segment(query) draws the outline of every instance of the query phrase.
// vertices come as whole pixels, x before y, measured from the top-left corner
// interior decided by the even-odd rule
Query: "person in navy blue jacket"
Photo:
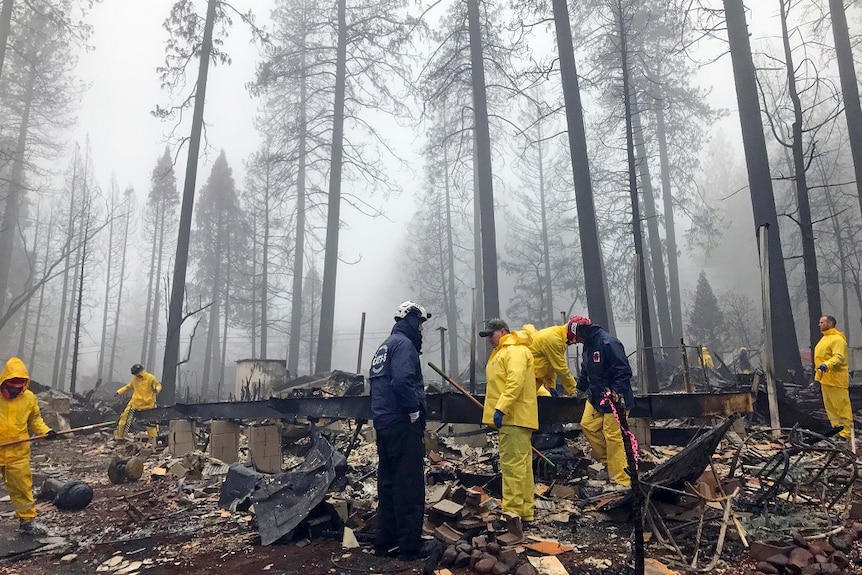
[[[427,555],[421,538],[425,503],[424,480],[424,438],[426,407],[424,386],[420,361],[423,323],[432,316],[420,304],[406,300],[397,309],[391,335],[382,343],[374,354],[369,372],[372,415],[377,438],[378,465],[378,525],[375,544],[375,555],[397,557],[403,560],[415,560]]]
[[[577,390],[587,392],[588,399],[581,421],[582,431],[588,440],[596,458],[606,467],[610,481],[621,486],[630,486],[630,478],[626,471],[627,461],[620,426],[605,395],[609,389],[615,399],[626,411],[634,407],[634,397],[631,385],[632,371],[622,343],[601,326],[591,323],[587,317],[575,316],[569,321],[575,328],[575,341],[583,344],[581,371],[577,379]]]

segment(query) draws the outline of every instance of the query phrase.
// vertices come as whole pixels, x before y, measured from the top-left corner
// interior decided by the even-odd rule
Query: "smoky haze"
[[[573,167],[551,3],[520,0],[505,8],[479,0],[414,2],[348,2],[345,19],[355,33],[347,44],[338,259],[332,316],[331,369],[367,371],[370,358],[391,328],[398,303],[415,299],[433,314],[424,331],[423,360],[441,362],[440,329],[445,329],[446,367],[464,373],[469,359],[472,289],[477,287],[478,320],[489,319],[488,295],[499,294],[499,314],[515,328],[530,322],[540,328],[595,309],[584,288],[587,280],[603,272],[615,330],[629,352],[637,351],[636,290],[619,30],[627,36],[629,77],[639,110],[633,135],[650,323],[656,346],[709,345],[730,364],[741,346],[760,349],[762,320],[758,252],[734,74],[723,19],[659,1],[577,2],[569,8],[590,166]],[[45,22],[25,3],[16,3],[0,79],[0,181],[8,232],[0,238],[8,271],[2,310],[4,350],[29,362],[32,378],[58,388],[86,390],[102,382],[126,382],[130,364],[140,362],[161,378],[198,61],[207,1],[115,0],[94,4],[64,0]],[[220,2],[204,110],[204,140],[197,168],[184,312],[193,312],[181,328],[177,394],[223,400],[234,390],[233,365],[239,359],[285,359],[298,376],[320,370],[326,252],[328,200],[332,195],[338,1],[313,6],[299,0],[241,0],[228,6]],[[836,316],[854,343],[862,302],[859,204],[827,3],[797,2],[788,17],[791,49],[798,65],[811,215],[823,312]],[[790,144],[794,112],[785,71],[779,1],[747,1],[746,8],[793,317],[799,349],[808,347],[811,322],[793,160]],[[482,34],[491,180],[482,180],[486,163],[476,118],[467,7],[478,4]],[[498,286],[479,285],[483,242],[474,234],[480,189],[493,189]],[[603,270],[583,258],[574,175],[589,170]],[[172,87],[158,71],[170,54],[192,50]],[[718,314],[700,314],[704,279],[715,298]],[[41,55],[37,67],[53,80],[38,80],[23,56],[30,48]],[[858,8],[847,8],[851,38],[862,29]],[[675,233],[678,283],[671,269],[668,232]],[[181,3],[195,26],[184,29],[176,18]],[[362,358],[357,358],[362,313],[366,318]],[[673,228],[669,228],[664,199],[672,194]],[[681,334],[673,323],[674,303],[681,309]],[[667,140],[667,153],[660,152],[660,131]],[[479,345],[479,367],[488,351]],[[701,8],[723,8],[717,0]]]

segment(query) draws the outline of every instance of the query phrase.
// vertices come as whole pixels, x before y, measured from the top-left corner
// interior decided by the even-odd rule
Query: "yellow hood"
[[[9,379],[18,378],[22,378],[27,379],[27,384],[25,385],[25,389],[29,389],[29,373],[23,361],[17,357],[12,357],[7,362],[0,376],[0,383],[2,383]]]

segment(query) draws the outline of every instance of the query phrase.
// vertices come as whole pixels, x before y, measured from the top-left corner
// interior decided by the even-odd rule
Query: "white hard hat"
[[[401,303],[397,308],[394,319],[397,321],[406,317],[411,313],[415,313],[420,316],[420,321],[423,322],[431,317],[430,313],[426,311],[424,307],[417,303],[410,300],[408,300]]]

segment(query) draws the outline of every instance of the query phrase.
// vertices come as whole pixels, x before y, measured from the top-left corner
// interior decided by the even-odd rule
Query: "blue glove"
[[[822,372],[824,372],[828,371],[828,367],[825,363],[818,365],[818,369]]]
[[[504,414],[500,409],[495,410],[493,418],[495,427],[499,429],[503,426],[503,420]]]

